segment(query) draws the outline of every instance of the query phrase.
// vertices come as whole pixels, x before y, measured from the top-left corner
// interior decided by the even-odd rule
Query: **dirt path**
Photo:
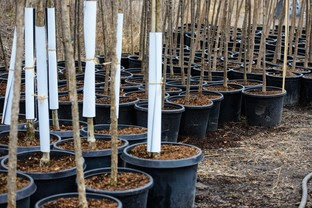
[[[244,121],[235,124],[233,123],[215,133],[210,134],[204,141],[200,142],[190,139],[184,142],[194,144],[203,149],[205,156],[204,161],[199,165],[196,204],[197,208],[212,207],[294,207],[299,205],[301,194],[301,182],[305,175],[312,171],[312,145],[310,140],[312,139],[312,108],[293,108],[284,110],[282,125],[272,129],[268,129],[256,127],[248,127]]]

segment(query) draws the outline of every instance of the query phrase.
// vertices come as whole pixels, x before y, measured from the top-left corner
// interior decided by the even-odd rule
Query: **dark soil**
[[[118,131],[118,135],[125,135],[142,134],[147,133],[147,128],[139,127],[141,128],[137,127],[129,127],[127,128],[119,128]],[[94,130],[96,134],[103,134],[107,135],[111,134],[110,130],[108,129],[104,129],[100,130],[96,129]]]
[[[276,76],[280,76],[279,77],[283,76],[283,72],[275,72],[270,75]],[[286,72],[286,76],[299,76],[293,73],[294,72],[287,71]]]
[[[281,125],[273,128],[255,127],[248,126],[244,117],[241,122],[229,123],[222,128],[214,132],[208,134],[205,139],[200,140],[193,138],[180,138],[183,142],[197,146],[202,149],[205,155],[204,161],[199,164],[195,208],[212,208],[247,207],[264,208],[278,207],[283,208],[298,207],[301,197],[301,182],[305,175],[311,172],[312,168],[311,158],[312,150],[311,141],[312,133],[312,107],[306,108],[294,107],[296,108],[285,108],[283,114],[283,119]],[[308,201],[307,207],[312,207],[312,194]],[[312,181],[309,182],[309,192],[312,193]]]
[[[128,95],[129,97],[134,98],[144,99],[148,99],[148,95],[145,94],[145,92],[134,92],[136,93],[132,93]]]
[[[96,103],[99,104],[111,104],[111,100],[110,97],[102,97],[100,98],[96,98]],[[132,102],[138,100],[134,97],[130,96],[131,97],[120,97],[120,98],[119,102],[122,103],[127,103]]]
[[[0,96],[5,96],[6,92],[7,83],[6,82],[2,82],[1,84],[0,82]],[[21,86],[21,92],[25,92],[25,86],[23,83]]]
[[[180,89],[175,87],[169,87],[171,88],[166,88],[166,91],[171,92],[180,91]]]
[[[110,149],[112,143],[110,139],[109,140],[101,139],[96,139],[95,145],[91,146],[87,140],[88,139],[82,139],[81,144],[81,150],[86,151],[92,150],[96,151],[97,150],[101,150]],[[65,150],[74,151],[74,141],[72,140],[64,142],[63,143],[58,145],[58,147]],[[122,146],[123,144],[124,143],[120,140],[118,140],[118,146]]]
[[[229,83],[234,84],[239,84],[245,86],[253,86],[261,84],[257,82],[248,81],[248,79],[246,83],[242,80],[243,81],[230,80]]]
[[[198,154],[198,150],[188,146],[177,145],[173,145],[165,144],[161,146],[161,152],[160,154],[155,156],[156,157],[151,157],[149,153],[147,151],[147,147],[144,143],[144,145],[139,145],[133,148],[129,153],[134,156],[137,157],[146,159],[161,160],[176,160],[188,158],[192,157]]]
[[[218,85],[216,86],[212,86],[204,87],[204,90],[213,91],[230,91],[240,89],[235,87],[229,86],[227,88],[222,85]]]
[[[210,96],[204,95],[205,94],[199,95],[195,95],[191,94],[190,97],[189,101],[187,101],[186,97],[184,97],[173,100],[171,101],[177,104],[185,105],[190,106],[201,106],[213,104],[212,103]]]
[[[50,157],[50,161],[48,165],[46,165],[40,166],[40,160],[42,156],[42,153],[36,152],[37,153],[32,153],[27,156],[28,157],[18,158],[17,161],[17,168],[19,171],[28,172],[57,172],[70,169],[75,167],[75,156],[73,155],[66,155],[58,156],[51,154]]]
[[[69,96],[70,95],[61,95],[63,96],[59,96],[59,101],[68,102],[70,101]],[[83,101],[83,94],[79,93],[77,95],[78,101]]]
[[[111,174],[110,173],[93,176],[85,179],[86,186],[90,187],[94,189],[101,190],[118,191],[135,189],[141,187],[145,186],[149,182],[149,178],[145,175],[140,173],[126,172],[119,172],[117,178],[117,185],[112,185],[111,182],[110,178]]]
[[[278,94],[282,94],[282,91],[278,90],[270,90],[265,92],[259,91],[251,91],[245,92],[248,94],[264,95],[271,95]]]
[[[79,202],[78,198],[58,198],[57,200],[49,202],[40,207],[42,208],[78,208],[79,206]],[[115,202],[107,199],[87,199],[89,208],[117,208],[118,206],[119,205]]]
[[[4,194],[8,192],[7,189],[7,173],[0,173],[0,194]],[[17,181],[16,181],[17,186],[17,190],[23,189],[24,188],[29,185],[30,181],[21,177],[18,177],[17,175]]]
[[[18,135],[17,146],[40,146],[40,140],[39,135],[35,135],[35,139],[30,139],[30,138],[26,136],[26,132],[18,132]],[[9,145],[9,134],[1,137],[0,138],[0,144]],[[57,139],[53,138],[55,137],[50,137],[50,144],[57,142]]]

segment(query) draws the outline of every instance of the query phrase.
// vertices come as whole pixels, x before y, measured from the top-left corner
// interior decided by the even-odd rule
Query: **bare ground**
[[[198,178],[196,200],[196,208],[219,207],[298,207],[301,197],[301,182],[305,175],[312,171],[312,144],[309,143],[312,138],[312,108],[289,108],[284,110],[283,121],[281,125],[272,129],[256,127],[249,127],[244,120],[238,123],[232,123],[214,133],[212,133],[204,140],[200,141],[192,139],[186,139],[185,142],[199,146],[204,151],[205,157],[204,161],[200,163],[198,173]],[[309,199],[308,207],[312,207],[312,199]]]

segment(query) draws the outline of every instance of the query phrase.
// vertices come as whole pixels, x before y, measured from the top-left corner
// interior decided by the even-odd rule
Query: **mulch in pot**
[[[128,172],[119,172],[117,176],[117,184],[112,186],[111,181],[111,174],[109,173],[97,175],[90,177],[85,179],[86,186],[90,187],[93,189],[101,190],[118,191],[135,189],[141,187],[142,187],[149,183],[149,177],[145,175],[140,173]]]
[[[98,97],[100,98],[96,98],[96,103],[99,104],[111,104],[111,100],[110,97]],[[120,97],[119,102],[121,103],[125,103],[132,102],[138,100],[134,97]]]
[[[68,198],[59,198],[53,201],[47,203],[42,206],[42,208],[75,208],[79,207],[79,199],[76,197],[72,197]],[[115,202],[107,199],[87,199],[89,208],[117,208],[118,206],[119,205]]]
[[[98,150],[111,149],[112,143],[110,139],[109,140],[101,139],[96,139],[95,145],[90,145],[90,143],[86,140],[88,139],[82,139],[81,142],[81,150],[85,151],[92,150]],[[65,150],[74,151],[74,141],[72,140],[64,142],[58,145],[58,147]],[[122,146],[124,144],[123,141],[119,140],[118,141],[118,146]]]
[[[145,159],[162,160],[176,160],[188,158],[192,157],[198,154],[198,150],[192,147],[188,146],[169,144],[165,144],[161,145],[161,152],[160,154],[153,157],[152,158],[149,152],[147,152],[147,146],[146,144],[142,144],[137,146],[136,146],[132,149],[131,149],[129,153],[134,156],[137,157]]]
[[[222,85],[215,85],[213,86],[209,86],[204,88],[205,90],[212,91],[232,91],[238,89],[238,88],[230,86],[225,87]]]
[[[239,84],[245,86],[255,86],[261,84],[258,82],[248,81],[247,79],[247,82],[245,82],[242,80],[239,81],[235,80],[230,80],[229,83],[234,84]]]
[[[17,158],[17,170],[25,172],[36,172],[40,173],[45,172],[45,173],[52,172],[57,172],[70,169],[76,167],[75,160],[75,156],[73,155],[55,155],[51,154],[49,163],[46,165],[40,166],[40,160],[42,157],[42,153],[37,152],[27,155],[27,157]]]
[[[134,98],[144,99],[148,99],[148,95],[144,92],[134,92],[136,93],[132,93],[128,95],[129,97]]]
[[[69,96],[69,95],[63,95],[59,97],[59,101],[63,101],[64,102],[68,101],[69,102],[70,101]],[[77,95],[78,101],[83,101],[83,94],[79,93]]]
[[[143,134],[147,132],[147,128],[139,127],[129,127],[125,128],[119,128],[118,131],[118,135],[128,135],[139,134]],[[108,129],[96,129],[94,130],[96,134],[103,134],[110,135],[111,133],[112,132]]]
[[[0,194],[4,194],[8,193],[7,186],[7,173],[0,173]],[[17,176],[17,182],[16,180],[17,190],[18,190],[22,189],[28,186],[30,182],[30,181],[24,178],[20,177]]]
[[[18,132],[18,135],[17,146],[40,146],[40,140],[39,135],[36,135],[35,133],[35,138],[33,139],[28,138],[26,132]],[[2,137],[0,137],[0,144],[9,145],[9,142],[10,138],[9,134]],[[50,137],[50,144],[57,142],[57,139],[53,137]]]
[[[250,91],[246,92],[246,94],[250,94],[261,95],[269,95],[282,94],[282,91],[280,90],[268,90],[265,92],[254,90],[256,91]]]
[[[192,106],[201,106],[208,105],[212,104],[211,97],[210,99],[211,96],[203,94],[200,95],[198,94],[194,95],[190,95],[189,101],[187,101],[186,97],[179,98],[172,101],[173,102],[177,104]]]

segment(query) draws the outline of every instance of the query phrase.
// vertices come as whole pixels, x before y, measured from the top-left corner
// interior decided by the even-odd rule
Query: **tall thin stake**
[[[289,14],[288,16],[289,10],[289,1],[285,1],[285,40],[284,51],[284,55],[283,72],[283,77],[282,88],[282,92],[284,92],[285,88],[286,71],[287,69],[287,60],[288,44],[288,32],[289,28],[288,24]]]

